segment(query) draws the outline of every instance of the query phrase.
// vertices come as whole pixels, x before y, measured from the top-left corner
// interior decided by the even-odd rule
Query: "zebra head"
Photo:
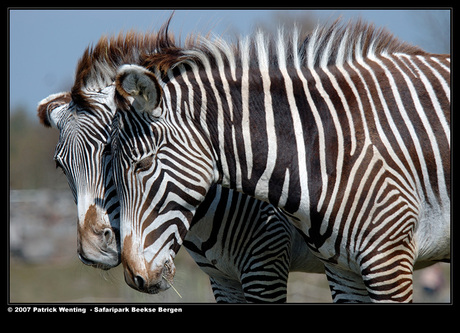
[[[73,101],[70,93],[62,93],[51,95],[40,102],[38,106],[38,113],[41,123],[46,127],[58,128],[60,134],[54,157],[56,167],[61,169],[66,176],[78,209],[77,242],[77,249],[81,262],[102,269],[109,269],[116,266],[120,263],[119,226],[119,206],[111,170],[110,143],[110,126],[114,111],[110,107],[110,101],[113,106],[113,86],[92,95],[93,108],[82,108]]]
[[[154,74],[143,67],[135,65],[125,65],[119,68],[116,83],[116,97],[118,108],[113,122],[112,139],[113,163],[114,176],[120,202],[120,221],[122,244],[122,261],[124,268],[126,282],[135,289],[149,293],[157,293],[170,287],[175,272],[174,259],[187,233],[196,208],[203,200],[212,183],[213,171],[212,157],[203,152],[205,143],[195,132],[185,135],[177,130],[177,122],[183,122],[188,120],[174,118],[165,100],[163,91]],[[180,156],[187,156],[187,160],[183,160]]]

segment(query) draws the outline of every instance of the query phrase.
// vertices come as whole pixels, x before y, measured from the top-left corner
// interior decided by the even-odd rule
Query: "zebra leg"
[[[285,275],[279,272],[274,272],[268,269],[265,270],[243,273],[241,277],[241,281],[244,294],[246,300],[251,303],[285,303],[287,299],[287,277],[288,271]]]
[[[338,266],[333,264],[325,263],[325,270],[334,303],[367,303],[371,301],[362,278],[360,274],[347,270],[343,269]]]
[[[218,278],[210,277],[210,281],[214,296],[217,303],[247,303],[241,284],[237,281],[231,280],[224,278]]]
[[[413,275],[414,255],[405,249],[397,249],[392,251],[393,255],[392,257],[385,256],[381,254],[376,254],[372,257],[377,258],[370,264],[366,263],[361,265],[362,273],[362,277],[370,298],[372,302],[412,302],[413,292]]]

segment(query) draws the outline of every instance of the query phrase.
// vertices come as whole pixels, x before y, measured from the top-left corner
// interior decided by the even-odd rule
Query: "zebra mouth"
[[[119,254],[116,259],[109,255],[103,257],[107,257],[107,261],[106,262],[100,261],[97,262],[90,259],[86,257],[80,253],[78,253],[78,256],[81,262],[86,265],[95,268],[104,270],[108,270],[116,266],[121,262]]]
[[[125,274],[125,279],[130,286],[135,289],[142,292],[150,294],[157,294],[162,291],[164,291],[170,288],[170,283],[168,282],[163,278],[158,282],[152,285],[147,285],[147,281],[146,281],[140,276],[136,276],[132,279],[134,283],[130,283],[130,281],[126,279],[126,275]]]
[[[168,290],[172,285],[175,272],[175,268],[173,264],[168,260],[166,260],[161,273],[161,280],[157,283],[147,288],[146,292],[150,294],[156,294],[160,292]]]
[[[135,272],[127,266],[124,272],[125,280],[129,286],[139,291],[150,294],[156,294],[160,292],[164,291],[172,287],[175,270],[174,264],[167,260],[163,266],[160,271],[155,273],[151,271],[147,272],[138,270]]]
[[[83,255],[79,254],[78,255],[80,260],[83,264],[96,268],[104,270],[107,270],[111,268],[113,266],[109,266],[101,263],[97,263],[86,258]]]
[[[153,286],[146,290],[146,293],[151,294],[157,294],[161,291],[167,290],[163,286],[163,282],[159,282],[159,283]]]

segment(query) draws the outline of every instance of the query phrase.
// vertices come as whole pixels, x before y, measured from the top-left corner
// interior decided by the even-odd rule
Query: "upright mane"
[[[401,41],[384,28],[376,28],[373,24],[369,24],[359,20],[355,22],[351,21],[343,25],[338,20],[329,26],[317,27],[304,41],[299,50],[304,60],[306,66],[312,68],[327,65],[341,65],[345,62],[350,62],[364,58],[369,58],[385,54],[403,53],[406,54],[425,54],[423,50],[417,47]]]
[[[174,36],[168,32],[170,18],[158,31],[144,34],[132,31],[109,37],[105,36],[101,37],[94,47],[87,47],[78,63],[75,81],[71,91],[72,99],[77,103],[86,105],[87,99],[84,91],[99,91],[114,81],[118,67],[124,64],[135,64],[164,73],[181,63],[191,62],[201,66],[207,61],[217,64],[229,64],[232,70],[243,56],[249,57],[253,66],[258,57],[253,56],[261,47],[267,54],[267,66],[276,66],[280,59],[280,53],[286,66],[297,66],[311,68],[333,65],[339,65],[360,59],[385,54],[399,53],[412,54],[424,54],[425,52],[419,48],[399,40],[383,28],[377,28],[360,20],[343,24],[338,20],[329,25],[319,26],[307,36],[300,36],[296,28],[287,33],[281,28],[276,36],[267,36],[257,31],[253,36],[240,38],[234,45],[218,37],[189,36],[183,47],[177,45]],[[244,56],[242,50],[245,46],[249,54]]]
[[[118,68],[124,64],[130,64],[147,65],[146,62],[147,57],[153,54],[160,54],[164,56],[169,53],[173,53],[179,50],[175,44],[174,36],[168,32],[170,19],[160,28],[159,32],[145,33],[130,31],[125,34],[120,33],[116,36],[102,36],[96,44],[97,45],[87,47],[77,65],[74,84],[71,90],[72,100],[80,105],[88,106],[88,100],[85,91],[98,91],[110,85],[115,79]]]

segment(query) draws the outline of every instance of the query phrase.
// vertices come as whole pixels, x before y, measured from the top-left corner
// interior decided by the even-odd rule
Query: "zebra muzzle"
[[[142,265],[133,265],[136,267],[130,267],[129,265],[125,265],[124,276],[127,284],[134,289],[144,293],[155,294],[168,289],[172,286],[175,272],[174,264],[170,260],[166,260],[163,266],[155,270],[146,271],[145,267],[138,267]]]

